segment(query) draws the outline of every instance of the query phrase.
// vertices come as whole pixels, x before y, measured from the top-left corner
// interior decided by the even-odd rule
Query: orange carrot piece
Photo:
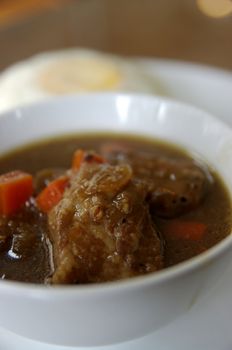
[[[86,162],[89,163],[98,163],[100,164],[105,162],[105,159],[99,155],[95,153],[89,152],[84,151],[80,149],[78,149],[74,154],[72,162],[72,169],[75,170],[79,170],[80,167],[82,163]]]
[[[67,187],[69,180],[67,176],[61,176],[48,184],[48,186],[40,192],[36,199],[36,202],[38,207],[42,212],[47,213],[60,201],[62,197],[66,187]]]
[[[165,224],[164,233],[170,237],[177,239],[183,239],[196,241],[202,239],[205,233],[206,233],[207,227],[204,223],[191,221],[187,221],[173,220],[175,221],[170,221],[166,226]]]
[[[33,192],[33,180],[31,175],[27,173],[18,170],[7,173],[0,176],[0,214],[5,215],[9,215],[13,214],[19,210],[22,206],[29,198]]]
[[[79,149],[76,151],[75,152],[73,156],[72,163],[72,169],[78,170],[80,168],[81,164],[82,163],[84,159],[85,153],[83,150]]]

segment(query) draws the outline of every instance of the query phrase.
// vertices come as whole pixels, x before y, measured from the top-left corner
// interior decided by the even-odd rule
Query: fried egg
[[[43,53],[34,56],[11,66],[0,74],[0,111],[54,96],[73,93],[83,93],[105,91],[124,91],[128,92],[133,91],[148,93],[158,93],[158,85],[154,78],[150,77],[139,64],[132,60],[111,54],[108,54],[93,50],[81,49],[66,49],[66,50]]]

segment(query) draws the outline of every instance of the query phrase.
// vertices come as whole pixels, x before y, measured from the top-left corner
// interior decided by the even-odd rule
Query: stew
[[[39,143],[31,144],[2,156],[0,160],[0,237],[0,278],[37,283],[67,284],[94,283],[121,279],[157,271],[191,258],[210,248],[229,234],[231,229],[231,200],[218,174],[212,169],[174,145],[135,136],[123,135],[87,134],[85,135],[67,135],[56,139],[44,140]]]

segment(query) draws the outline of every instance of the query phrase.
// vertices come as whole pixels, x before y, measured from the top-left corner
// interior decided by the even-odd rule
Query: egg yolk
[[[50,65],[40,73],[39,80],[39,86],[44,90],[51,93],[58,94],[77,92],[109,90],[116,89],[119,87],[121,79],[121,75],[116,66],[112,63],[107,61],[89,58],[77,58],[75,59],[63,60]]]

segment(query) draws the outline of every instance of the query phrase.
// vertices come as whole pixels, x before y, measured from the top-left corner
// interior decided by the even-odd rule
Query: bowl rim
[[[151,273],[144,275],[137,276],[126,279],[91,284],[69,285],[52,285],[31,283],[0,279],[0,291],[7,289],[10,294],[20,294],[42,298],[48,297],[62,299],[68,297],[88,296],[105,294],[106,292],[115,293],[142,289],[145,287],[162,284],[190,273],[213,262],[221,255],[232,247],[232,227],[231,233],[215,245],[199,255],[170,267]],[[96,93],[92,93],[72,94],[64,96],[52,97],[45,100],[36,102],[10,109],[0,113],[0,120],[7,118],[14,115],[21,114],[25,112],[33,112],[33,110],[41,107],[50,109],[59,104],[69,103],[74,100],[78,102],[79,98],[88,100],[92,98],[99,99],[107,98],[115,99],[119,97],[125,97],[135,99],[146,99],[156,101],[160,103],[165,103],[174,107],[185,108],[190,111],[200,114],[212,120],[229,131],[232,138],[232,129],[224,122],[213,115],[201,109],[190,104],[157,95],[138,93],[104,92]]]

